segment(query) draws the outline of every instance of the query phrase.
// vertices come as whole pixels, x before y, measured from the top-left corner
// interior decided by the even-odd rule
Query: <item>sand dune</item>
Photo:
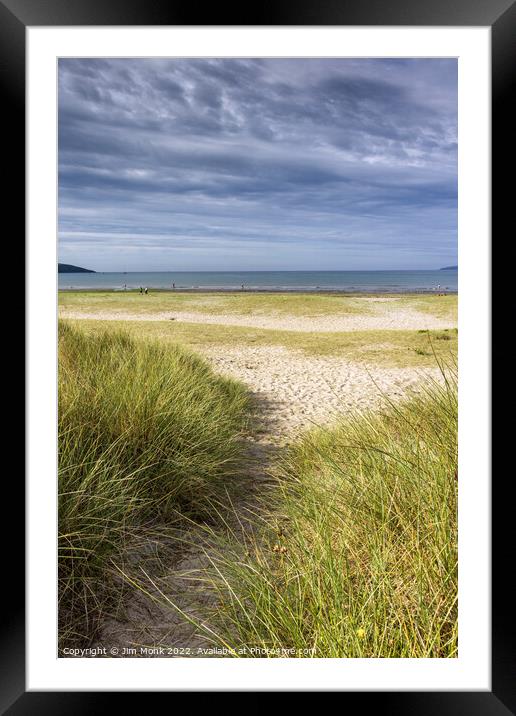
[[[438,368],[387,367],[350,361],[336,355],[314,355],[282,346],[242,344],[198,346],[194,348],[207,359],[216,371],[244,382],[253,396],[255,411],[254,425],[245,437],[247,458],[238,479],[246,488],[235,505],[239,521],[231,527],[238,531],[246,521],[245,515],[254,513],[259,493],[270,483],[269,470],[277,454],[300,432],[310,427],[330,425],[340,415],[377,407],[389,400],[397,401],[418,390],[425,378],[439,376]],[[194,657],[211,655],[212,639],[187,620],[203,622],[205,610],[217,607],[216,595],[205,587],[202,576],[212,550],[203,529],[192,524],[172,529],[165,525],[154,525],[150,533],[128,545],[123,571],[138,581],[143,579],[145,590],[129,589],[122,606],[111,614],[106,614],[94,645],[119,649],[114,655],[123,656],[125,647],[134,647],[134,657]],[[160,312],[137,314],[121,311],[90,312],[77,310],[62,310],[60,316],[78,319],[145,321],[175,320],[196,323],[316,332],[453,328],[454,323],[411,308],[393,307],[389,299],[374,299],[374,309],[360,314],[313,316],[215,314],[192,312]],[[145,652],[144,645],[153,645],[153,650]]]

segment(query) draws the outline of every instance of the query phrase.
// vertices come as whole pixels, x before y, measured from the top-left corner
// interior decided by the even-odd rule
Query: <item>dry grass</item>
[[[141,336],[201,350],[205,347],[224,346],[280,346],[311,355],[332,355],[341,356],[347,360],[366,364],[399,367],[427,367],[435,364],[434,353],[446,360],[457,352],[458,335],[456,329],[437,331],[397,331],[393,330],[357,331],[342,333],[307,333],[296,331],[276,330],[167,321],[101,321],[82,319],[74,322],[88,332],[125,329],[133,337]]]
[[[286,293],[280,294],[240,293],[206,294],[152,291],[147,295],[140,295],[139,292],[61,291],[59,295],[59,305],[66,309],[88,313],[97,311],[146,315],[152,313],[183,311],[217,315],[230,314],[247,316],[251,315],[292,316],[316,317],[330,315],[348,315],[369,314],[374,310],[375,302],[379,300],[392,304],[393,309],[397,306],[416,309],[441,318],[449,318],[456,321],[457,296],[415,295],[372,296],[305,294]]]

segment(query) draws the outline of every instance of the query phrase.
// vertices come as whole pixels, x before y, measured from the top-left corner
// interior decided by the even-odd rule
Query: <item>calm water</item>
[[[306,291],[329,290],[340,290],[352,292],[404,292],[436,290],[440,284],[441,290],[457,292],[458,270],[404,271],[294,271],[220,272],[146,272],[71,274],[59,274],[59,289],[105,289],[124,290],[124,284],[128,290],[141,287],[171,289],[174,282],[176,289],[240,289],[243,283],[246,290],[301,290]]]

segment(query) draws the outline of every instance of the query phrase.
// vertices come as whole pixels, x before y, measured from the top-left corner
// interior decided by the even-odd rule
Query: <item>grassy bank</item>
[[[222,548],[213,562],[212,581],[222,604],[214,619],[221,643],[237,650],[268,649],[271,656],[287,654],[273,650],[291,650],[290,655],[332,657],[457,657],[457,390],[453,371],[447,371],[445,383],[429,383],[424,394],[404,404],[387,406],[383,413],[357,416],[330,430],[312,431],[291,448],[279,466],[279,485],[265,505],[257,536],[242,547],[240,537]]]
[[[59,610],[61,646],[82,645],[93,635],[98,617],[106,600],[114,597],[108,590],[107,570],[130,532],[149,520],[185,513],[192,515],[202,514],[208,500],[218,497],[234,478],[241,450],[240,435],[245,425],[247,410],[247,395],[244,387],[233,381],[216,376],[202,359],[184,349],[150,340],[135,340],[121,330],[101,330],[89,334],[62,321],[59,327]]]
[[[148,295],[141,295],[137,292],[89,291],[60,291],[58,304],[64,309],[88,313],[103,312],[120,313],[122,318],[124,313],[146,315],[154,313],[181,311],[213,315],[233,315],[250,316],[255,315],[320,317],[331,315],[338,316],[371,314],[376,305],[387,305],[394,311],[398,308],[415,310],[449,320],[453,325],[457,320],[457,295],[440,296],[436,295],[404,294],[385,296],[300,294],[292,293],[273,294],[245,293],[241,292],[220,294],[206,293],[192,294],[176,292],[152,292]]]
[[[456,329],[427,331],[423,330],[373,330],[336,333],[332,332],[319,332],[315,333],[230,326],[163,321],[104,321],[81,319],[78,323],[85,331],[93,333],[123,329],[131,335],[161,340],[166,343],[179,344],[194,349],[247,346],[278,346],[312,355],[340,356],[345,360],[366,364],[411,368],[435,366],[435,353],[445,361],[457,352],[458,334]]]

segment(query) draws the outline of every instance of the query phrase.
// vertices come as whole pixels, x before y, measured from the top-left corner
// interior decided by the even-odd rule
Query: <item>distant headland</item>
[[[458,268],[457,264],[452,266],[443,267],[439,270],[457,270]]]
[[[68,264],[58,263],[58,273],[95,273],[95,271],[88,269]]]

